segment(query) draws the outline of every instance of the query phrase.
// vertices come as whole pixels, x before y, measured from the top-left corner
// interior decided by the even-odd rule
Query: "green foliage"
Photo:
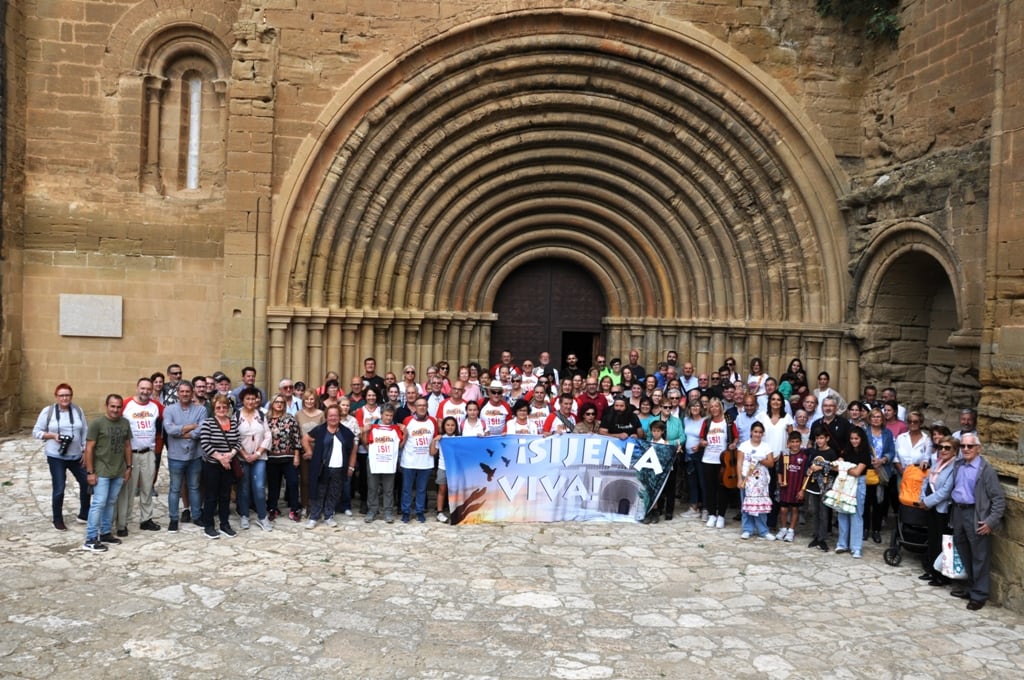
[[[817,11],[821,16],[838,18],[843,25],[853,24],[863,25],[867,38],[876,41],[887,41],[895,45],[902,30],[897,13],[899,0],[816,0]]]

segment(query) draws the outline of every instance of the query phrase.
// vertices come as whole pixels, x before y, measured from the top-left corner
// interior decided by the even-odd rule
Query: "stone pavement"
[[[208,541],[193,527],[176,534],[132,531],[125,543],[99,555],[80,550],[85,528],[72,522],[67,533],[55,532],[49,521],[49,474],[38,443],[25,437],[0,442],[0,562],[5,586],[0,594],[0,678],[305,678],[335,676],[350,678],[688,678],[693,677],[884,678],[1012,677],[1024,667],[1024,625],[1017,615],[993,605],[972,613],[957,599],[918,580],[912,554],[896,569],[883,563],[881,547],[869,542],[862,561],[808,549],[801,533],[793,544],[739,540],[737,522],[717,531],[681,518],[655,525],[593,523],[464,526],[364,523],[361,518],[343,519],[338,529],[306,530],[284,518],[270,534],[254,528],[231,540]],[[159,481],[158,521],[166,527],[166,475]],[[74,518],[74,481],[69,482],[66,517]]]

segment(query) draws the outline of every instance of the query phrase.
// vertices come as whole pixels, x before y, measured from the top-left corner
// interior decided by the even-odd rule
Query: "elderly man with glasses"
[[[977,433],[967,433],[961,439],[962,457],[955,463],[953,489],[951,495],[952,523],[955,544],[964,565],[967,575],[966,588],[951,591],[953,596],[969,600],[966,607],[970,610],[982,609],[990,595],[991,539],[992,532],[999,527],[1006,506],[1005,495],[996,472],[981,455],[982,449]]]
[[[298,411],[302,409],[302,399],[295,392],[295,385],[290,378],[285,378],[279,382],[277,395],[284,397],[286,408],[286,413],[294,417]],[[264,404],[264,410],[269,411],[271,404],[276,397],[273,397]]]

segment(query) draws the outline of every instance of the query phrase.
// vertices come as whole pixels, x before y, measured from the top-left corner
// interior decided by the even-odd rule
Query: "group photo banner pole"
[[[622,440],[605,436],[565,434],[552,436],[447,437],[440,440],[440,451],[444,458],[452,523],[591,521],[640,521],[656,503],[665,485],[675,459],[675,447],[633,439]]]

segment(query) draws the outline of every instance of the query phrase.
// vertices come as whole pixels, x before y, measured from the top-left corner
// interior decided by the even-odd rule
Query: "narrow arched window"
[[[190,27],[176,27],[155,36],[139,57],[145,85],[145,106],[143,111],[140,189],[163,195],[202,199],[223,197],[226,181],[227,71],[231,61],[226,49],[215,39]]]
[[[202,122],[202,80],[197,76],[188,78],[188,120],[186,166],[186,177],[185,188],[190,190],[199,189],[200,161],[200,142]]]

